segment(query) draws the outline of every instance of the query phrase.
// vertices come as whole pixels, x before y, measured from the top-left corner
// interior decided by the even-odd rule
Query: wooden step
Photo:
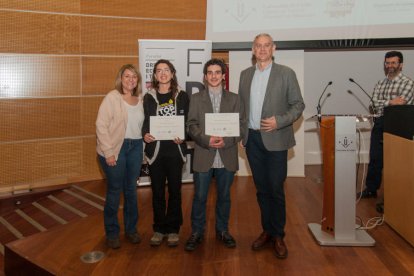
[[[0,216],[0,247],[1,259],[4,255],[4,245],[15,240],[23,239],[37,233],[44,232],[60,225],[103,212],[105,199],[102,195],[87,190],[76,184],[59,191],[51,191],[50,194],[45,194],[41,197],[30,203],[20,204],[23,200],[20,198],[15,200],[17,208],[6,213]]]

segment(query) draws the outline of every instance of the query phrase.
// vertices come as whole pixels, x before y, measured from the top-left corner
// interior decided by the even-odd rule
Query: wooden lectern
[[[387,224],[389,225],[410,243],[414,246],[414,155],[414,105],[403,105],[401,106],[389,106],[384,109],[384,169],[383,173],[384,177],[384,217]]]
[[[357,230],[355,222],[356,213],[355,209],[356,191],[355,178],[356,180],[356,125],[357,121],[367,121],[366,116],[346,115],[325,115],[320,118],[320,136],[323,155],[323,172],[324,180],[323,211],[321,224],[317,223],[309,223],[308,226],[315,239],[320,245],[329,246],[373,246],[376,242],[363,230]]]

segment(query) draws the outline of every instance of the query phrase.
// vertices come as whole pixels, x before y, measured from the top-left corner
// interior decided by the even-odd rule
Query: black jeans
[[[159,232],[164,234],[173,233],[178,233],[183,220],[182,216],[181,197],[182,174],[183,162],[182,158],[177,149],[176,154],[165,155],[160,151],[155,161],[149,166],[151,182],[151,186],[153,195],[153,211],[154,221],[153,228],[154,232]],[[168,204],[166,200],[165,189],[166,183],[167,181],[168,193]]]
[[[369,162],[367,175],[366,180],[366,187],[368,191],[373,192],[377,191],[380,187],[382,179],[383,161],[383,141],[384,121],[384,117],[379,117],[374,119],[374,125],[371,131],[370,146],[370,153],[369,151],[370,158]]]

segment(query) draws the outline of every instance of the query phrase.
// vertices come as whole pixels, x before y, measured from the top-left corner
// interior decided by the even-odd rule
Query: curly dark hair
[[[220,66],[221,70],[223,75],[227,73],[227,67],[223,59],[213,58],[211,59],[205,63],[203,70],[203,73],[205,77],[207,74],[208,67],[212,65],[216,65]],[[222,82],[223,88],[225,85],[225,81],[223,78]],[[207,87],[206,81],[204,79],[204,85]]]

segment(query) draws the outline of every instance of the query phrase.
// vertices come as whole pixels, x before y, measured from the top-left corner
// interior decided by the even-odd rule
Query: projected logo
[[[250,7],[244,2],[246,1],[238,0],[233,4],[231,8],[225,10],[226,14],[227,13],[236,20],[240,23],[244,22],[249,16],[256,12],[256,10],[254,7]]]
[[[349,14],[351,14],[353,9],[355,5],[355,0],[329,0],[331,1],[327,1],[326,8],[326,13],[330,15],[330,17],[338,18],[339,17],[344,17]]]

